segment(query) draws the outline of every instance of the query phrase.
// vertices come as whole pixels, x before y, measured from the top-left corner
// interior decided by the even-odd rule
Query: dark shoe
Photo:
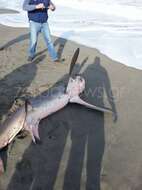
[[[65,60],[65,58],[61,59],[57,59],[53,61],[56,63],[63,63]]]
[[[34,58],[35,57],[31,57],[29,56],[27,60],[28,62],[32,62]]]
[[[0,51],[3,51],[4,49],[4,47],[2,45],[0,48]]]

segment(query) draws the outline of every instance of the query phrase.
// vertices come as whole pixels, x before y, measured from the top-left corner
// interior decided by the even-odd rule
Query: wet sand
[[[0,14],[8,14],[17,13],[19,12],[14,10],[8,9],[0,9]]]
[[[11,28],[0,25],[0,45],[1,49],[0,54],[0,119],[2,120],[12,105],[15,98],[21,99],[25,97],[35,96],[51,88],[54,84],[65,80],[69,69],[69,65],[73,54],[77,47],[81,48],[77,66],[75,68],[74,73],[80,72],[85,77],[86,83],[86,89],[84,94],[82,95],[84,99],[91,103],[102,106],[110,106],[117,114],[117,119],[114,123],[112,116],[108,114],[103,114],[99,112],[90,110],[78,105],[69,105],[64,109],[41,121],[40,126],[40,130],[41,144],[34,145],[29,136],[22,139],[15,138],[13,145],[5,162],[6,166],[6,171],[0,178],[0,190],[80,190],[100,190],[101,183],[101,190],[142,190],[142,184],[141,180],[142,174],[142,121],[141,112],[142,108],[141,101],[142,87],[141,83],[142,77],[142,71],[127,67],[125,65],[116,62],[105,56],[95,49],[86,47],[76,43],[59,38],[53,37],[54,43],[59,56],[66,59],[64,63],[60,64],[55,64],[51,61],[41,36],[38,43],[36,59],[31,63],[27,63],[28,37],[28,29]]]

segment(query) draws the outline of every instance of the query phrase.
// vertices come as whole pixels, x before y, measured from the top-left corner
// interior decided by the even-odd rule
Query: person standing
[[[37,41],[39,32],[41,32],[43,34],[47,47],[49,53],[51,57],[54,62],[59,62],[59,60],[56,52],[52,42],[49,28],[48,21],[48,10],[49,8],[52,12],[53,11],[56,9],[55,5],[50,1],[52,0],[24,0],[23,6],[23,10],[27,11],[28,13],[29,22],[30,30],[30,42],[28,56],[28,61],[32,61],[34,59],[36,51]]]

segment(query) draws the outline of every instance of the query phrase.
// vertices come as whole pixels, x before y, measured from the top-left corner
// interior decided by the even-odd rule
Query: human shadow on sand
[[[81,178],[85,153],[85,146],[86,148],[87,159],[86,162],[86,190],[101,190],[100,184],[101,168],[102,160],[104,152],[105,145],[104,122],[104,113],[92,110],[87,109],[78,105],[72,105],[72,108],[70,112],[71,126],[71,138],[72,144],[67,168],[65,174],[63,190],[79,190],[81,185]],[[82,75],[84,76],[86,83],[86,88],[84,93],[82,97],[84,99],[88,102],[99,106],[104,108],[104,93],[107,93],[107,98],[113,111],[115,114],[115,122],[117,118],[116,108],[113,100],[113,96],[109,79],[107,72],[103,66],[101,66],[100,59],[99,57],[96,57],[94,63],[87,67],[86,71]]]
[[[11,40],[0,46],[0,51],[6,50],[8,48],[16,44],[26,40],[29,39],[29,35],[31,34],[28,33],[26,34],[24,34],[17,37]],[[36,53],[35,57],[36,59],[39,55],[40,56],[47,51],[47,48],[46,48],[41,51],[37,53]]]
[[[26,34],[24,34],[17,37],[11,40],[0,46],[0,51],[6,50],[8,48],[16,44],[26,40],[29,39],[30,34],[28,33]],[[54,46],[58,46],[57,51],[58,58],[61,59],[65,46],[67,42],[67,40],[63,38],[62,37],[62,36],[60,37],[55,39],[54,44],[53,42]],[[68,38],[74,33],[71,31],[69,32],[67,32],[63,33],[63,36],[67,36],[65,37]],[[35,55],[36,57],[39,56],[47,51],[47,48],[46,48],[41,51],[35,54],[37,55]]]
[[[0,46],[0,51],[1,51],[10,47],[15,44],[28,39],[29,37],[29,33],[25,34],[24,34],[17,37],[11,40]]]
[[[3,79],[0,80],[0,118],[2,119],[3,116],[8,113],[9,110],[13,104],[15,100],[16,99],[25,94],[27,87],[30,86],[31,83],[36,75],[37,71],[37,64],[45,58],[45,55],[39,56],[36,60],[31,63],[22,65],[10,73],[6,75]],[[4,160],[6,166],[7,155],[5,154],[7,149],[3,149],[0,153]]]
[[[68,40],[74,33],[74,31],[67,31],[69,32],[64,32],[61,36],[54,41],[54,45],[55,47],[58,46],[57,55],[58,53],[58,58],[61,59],[62,57],[63,52],[66,44],[68,42],[67,38]]]
[[[87,158],[86,169],[87,173],[86,186],[86,190],[100,190],[100,180],[102,159],[103,157],[105,145],[104,122],[104,114],[100,112],[88,109],[80,105],[70,104],[68,106],[56,113],[41,121],[40,126],[40,136],[43,143],[35,145],[32,142],[25,152],[21,161],[17,163],[15,172],[8,186],[7,190],[47,190],[80,190],[82,172],[85,153],[85,147],[87,147]],[[104,106],[104,92],[106,92],[108,100],[115,114],[116,110],[109,79],[107,72],[100,62],[100,58],[96,56],[94,63],[88,66],[82,74],[86,81],[86,88],[84,94],[82,95],[84,99],[93,104]],[[67,138],[70,133],[71,137],[71,147],[68,160],[67,158],[67,166],[65,172],[58,176],[59,169],[64,170],[60,165],[64,154],[65,146],[67,142]],[[59,184],[55,185],[58,179]],[[66,160],[62,160],[64,164]]]
[[[37,64],[42,61],[45,57],[45,55],[43,55],[39,57],[32,62],[27,64],[25,64],[17,68],[13,71],[5,76],[4,78],[0,80],[0,115],[2,114],[3,116],[12,105],[15,99],[22,95],[23,93],[26,89],[29,86],[36,75],[37,69]]]

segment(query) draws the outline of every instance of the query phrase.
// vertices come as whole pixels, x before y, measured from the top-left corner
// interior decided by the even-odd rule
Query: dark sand
[[[0,53],[0,117],[3,118],[10,108],[15,98],[20,98],[22,96],[35,96],[45,91],[57,82],[63,79],[65,74],[67,74],[71,58],[75,49],[79,47],[81,51],[77,64],[83,64],[81,71],[86,80],[86,90],[83,95],[86,100],[94,104],[112,106],[113,110],[117,109],[118,117],[117,122],[113,122],[111,115],[101,113],[89,110],[81,106],[73,105],[69,105],[64,109],[53,115],[43,120],[40,124],[40,133],[42,144],[33,145],[29,136],[23,139],[15,138],[14,142],[6,163],[6,171],[0,178],[0,190],[91,190],[98,190],[101,183],[101,190],[142,190],[142,128],[142,102],[141,98],[142,90],[142,71],[127,67],[108,58],[95,49],[86,47],[76,43],[56,38],[52,38],[61,57],[66,57],[66,61],[62,64],[53,64],[49,57],[42,38],[39,39],[36,61],[35,59],[31,64],[27,63],[28,35],[27,29],[19,29],[0,26],[0,46],[5,48]],[[111,98],[111,90],[115,98]],[[76,66],[75,71],[79,70],[79,66]]]

